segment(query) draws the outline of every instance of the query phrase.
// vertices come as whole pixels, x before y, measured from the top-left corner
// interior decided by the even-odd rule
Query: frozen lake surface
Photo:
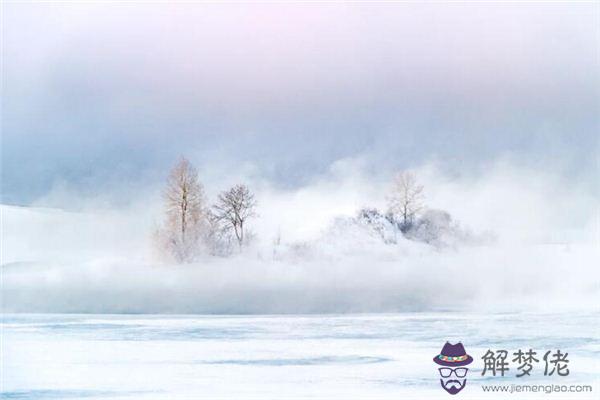
[[[471,365],[466,388],[454,398],[552,398],[597,399],[600,388],[600,313],[419,313],[371,315],[224,316],[120,315],[49,315],[14,314],[3,316],[2,399],[293,399],[316,398],[354,399],[451,398],[439,385],[437,366],[431,361],[446,341],[462,341],[475,360]],[[505,378],[481,376],[483,365],[481,357],[488,348],[512,351],[532,348],[538,352],[540,363],[535,365],[531,377],[515,378],[517,364],[512,362]],[[482,391],[481,384],[514,384],[535,385],[592,385],[593,393],[570,393],[493,395]],[[568,353],[570,373],[568,377],[544,376],[543,352],[557,349]]]

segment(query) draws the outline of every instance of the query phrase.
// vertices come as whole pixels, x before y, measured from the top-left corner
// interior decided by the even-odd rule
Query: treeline
[[[210,206],[206,198],[204,188],[199,179],[197,170],[187,159],[182,157],[170,172],[164,194],[165,208],[165,219],[162,225],[155,234],[155,240],[162,254],[168,256],[181,263],[194,261],[201,253],[208,253],[214,255],[227,255],[232,253],[236,246],[239,250],[249,241],[251,234],[247,222],[256,215],[256,203],[254,195],[245,184],[238,184],[219,194],[215,203]]]
[[[245,184],[238,184],[219,194],[213,204],[208,203],[196,169],[188,160],[182,157],[170,172],[164,194],[165,208],[165,218],[155,237],[158,247],[162,254],[180,263],[191,262],[202,254],[226,256],[243,249],[251,240],[253,236],[250,226],[252,219],[257,216],[255,196]],[[382,239],[387,244],[397,243],[398,236],[436,246],[446,245],[452,241],[466,241],[470,234],[461,229],[446,211],[426,208],[424,201],[424,187],[418,183],[414,174],[408,171],[403,171],[395,174],[387,200],[387,209],[383,212],[373,208],[364,208],[359,211],[353,221]]]

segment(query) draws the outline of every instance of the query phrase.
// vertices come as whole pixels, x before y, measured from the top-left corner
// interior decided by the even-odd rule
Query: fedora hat
[[[455,367],[467,365],[472,363],[473,359],[470,355],[466,354],[463,344],[460,342],[454,345],[446,342],[441,351],[439,355],[433,358],[434,362],[440,365],[450,367]]]

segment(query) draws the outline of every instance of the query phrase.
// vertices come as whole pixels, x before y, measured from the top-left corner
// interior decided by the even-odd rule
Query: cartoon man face
[[[441,377],[440,381],[441,385],[447,392],[451,394],[455,394],[459,392],[463,389],[466,384],[466,375],[468,371],[468,368],[462,367],[453,368],[447,367],[438,368]]]
[[[447,341],[439,355],[433,358],[434,362],[442,367],[438,368],[440,376],[440,383],[442,388],[450,394],[454,395],[458,393],[465,387],[467,380],[466,378],[468,370],[465,366],[473,362],[473,358],[467,354],[461,342],[453,345]]]

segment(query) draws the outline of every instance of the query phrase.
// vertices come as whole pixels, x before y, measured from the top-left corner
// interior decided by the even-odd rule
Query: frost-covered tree
[[[384,243],[397,243],[397,235],[396,235],[398,228],[389,214],[388,215],[384,215],[375,208],[361,208],[354,219],[357,223],[380,236]]]
[[[252,217],[256,216],[255,208],[256,204],[254,196],[246,185],[241,184],[235,186],[228,190],[221,193],[218,197],[218,201],[213,207],[213,212],[216,220],[220,222],[225,229],[232,231],[237,241],[240,248],[246,243],[248,234],[247,225],[247,220]]]
[[[158,235],[163,248],[178,262],[191,262],[200,251],[202,240],[207,228],[207,213],[203,187],[199,180],[197,170],[186,158],[182,157],[170,172],[164,193],[165,207],[165,222]]]
[[[475,237],[468,231],[461,228],[458,222],[454,221],[452,217],[446,210],[427,209],[416,219],[411,227],[405,234],[408,239],[423,242],[439,248],[449,246],[456,246],[462,244],[481,242],[486,239],[483,236]]]
[[[428,209],[417,219],[406,233],[406,237],[410,239],[436,245],[440,245],[446,240],[452,237],[457,236],[458,228],[453,222],[451,216],[448,212],[442,210]]]
[[[423,186],[418,184],[415,175],[408,171],[401,171],[394,177],[391,192],[388,198],[389,206],[388,211],[395,219],[399,221],[400,227],[403,231],[408,230],[414,221],[415,217],[424,207],[423,201],[424,199]]]

